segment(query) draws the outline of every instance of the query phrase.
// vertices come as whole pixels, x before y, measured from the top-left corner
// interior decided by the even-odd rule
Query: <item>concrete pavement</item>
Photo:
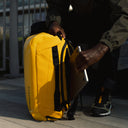
[[[41,121],[41,122],[33,120],[28,111],[26,104],[25,96],[24,83],[24,79],[22,76],[21,78],[9,79],[0,80],[0,128],[127,128],[128,126],[128,100],[120,99],[113,99],[113,108],[112,113],[110,116],[104,117],[93,117],[89,116],[87,112],[89,108],[88,106],[93,102],[94,98],[95,97],[89,96],[83,96],[83,106],[84,106],[83,110],[78,109],[75,116],[76,119],[72,121],[64,120],[60,120],[53,122],[45,122]]]

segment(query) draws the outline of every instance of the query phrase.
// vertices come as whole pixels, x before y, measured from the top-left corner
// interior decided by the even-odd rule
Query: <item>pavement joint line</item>
[[[55,122],[55,124],[68,127],[71,128],[75,128],[73,126],[69,126],[69,125],[62,124]]]
[[[14,121],[8,120],[9,119],[4,119],[0,117],[0,119],[14,124],[21,126],[25,128],[30,128],[28,127],[27,127]]]
[[[92,120],[87,119],[86,120],[87,121],[94,123],[94,122],[100,125],[103,124],[101,125],[109,126],[115,128],[121,128],[113,125],[112,125],[102,122],[101,123],[97,121],[95,121],[91,119]],[[85,119],[84,119],[80,117],[78,117],[82,120],[85,120]],[[93,117],[92,116],[92,118],[93,118]],[[99,118],[100,118],[100,117],[99,116]]]
[[[120,118],[120,117],[116,115],[117,116],[112,115],[111,117],[121,119],[123,118]],[[128,118],[123,117],[125,118],[122,119],[128,121]]]

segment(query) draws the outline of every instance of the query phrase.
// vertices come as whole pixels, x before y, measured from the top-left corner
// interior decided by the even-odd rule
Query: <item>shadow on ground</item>
[[[33,120],[30,114],[29,113],[28,109],[26,104],[25,95],[24,87],[18,87],[6,85],[0,85],[0,116],[3,116],[8,117],[21,119],[26,120]]]

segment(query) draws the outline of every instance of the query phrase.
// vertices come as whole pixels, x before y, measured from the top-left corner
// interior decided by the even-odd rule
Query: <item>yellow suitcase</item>
[[[69,79],[68,75],[69,75],[68,71],[69,65],[69,59],[70,53],[69,46],[65,40],[63,39],[59,39],[58,36],[54,36],[47,33],[42,32],[42,33],[35,35],[33,35],[27,38],[24,45],[24,70],[25,88],[27,105],[30,113],[35,120],[43,121],[50,120],[54,120],[62,118],[63,114],[63,110],[64,111],[68,108],[69,98],[69,86],[68,88]]]

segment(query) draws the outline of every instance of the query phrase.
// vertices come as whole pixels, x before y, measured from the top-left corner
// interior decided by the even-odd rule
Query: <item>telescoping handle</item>
[[[85,80],[88,82],[89,81],[86,69],[84,69]],[[81,48],[82,47],[78,46],[78,52],[81,52]]]

